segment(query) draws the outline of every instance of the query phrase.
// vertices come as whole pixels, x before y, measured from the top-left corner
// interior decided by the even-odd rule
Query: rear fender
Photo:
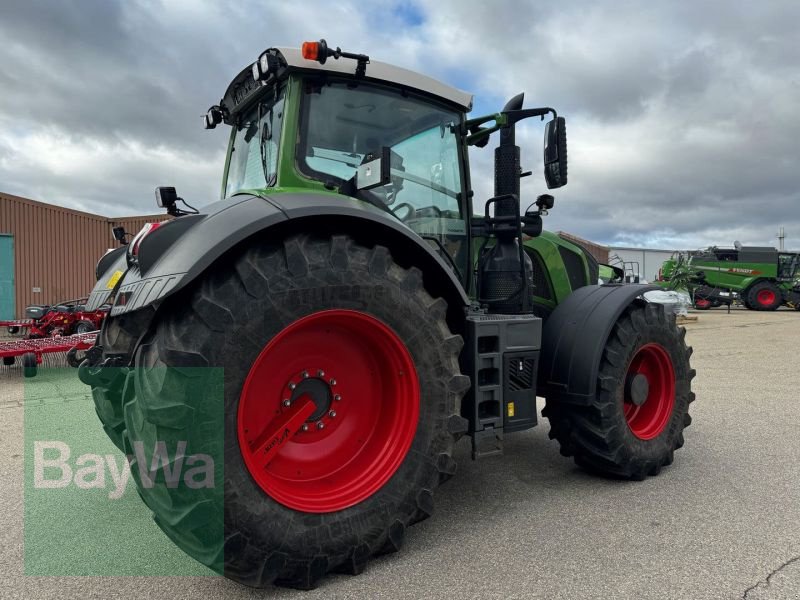
[[[256,240],[275,241],[290,233],[314,230],[324,233],[347,233],[370,242],[389,246],[398,262],[406,261],[422,269],[426,283],[434,294],[444,296],[452,310],[460,311],[463,321],[463,307],[469,305],[469,300],[460,282],[452,270],[431,246],[405,225],[379,209],[344,195],[288,192],[265,197],[242,195],[206,207],[200,214],[183,217],[162,225],[141,241],[137,260],[127,259],[127,270],[118,287],[112,317],[158,304],[196,280],[219,259],[239,245]]]
[[[539,373],[539,393],[546,398],[556,398],[560,401],[582,405],[589,405],[594,398],[601,357],[612,328],[625,309],[634,302],[646,302],[640,298],[647,291],[657,289],[657,286],[634,284],[607,284],[581,287],[574,292],[554,310],[544,325]]]
[[[108,252],[98,261],[95,271],[97,283],[90,294],[85,305],[85,311],[90,312],[94,311],[108,301],[115,288],[121,280],[128,267],[126,260],[126,247],[122,246]]]

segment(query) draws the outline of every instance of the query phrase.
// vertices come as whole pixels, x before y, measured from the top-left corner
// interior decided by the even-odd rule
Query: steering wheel
[[[416,211],[415,207],[409,203],[404,202],[395,206],[390,209],[395,216],[402,221],[406,221],[415,215]],[[401,216],[401,212],[404,208],[407,211],[406,214]]]
[[[405,202],[391,208],[391,210],[395,216],[402,221],[407,221],[413,217],[418,216],[432,216],[436,218],[441,218],[442,212],[438,207],[431,205],[432,206],[423,207],[418,209],[409,203]],[[408,212],[401,216],[400,211],[404,209]],[[426,214],[429,210],[434,214]]]

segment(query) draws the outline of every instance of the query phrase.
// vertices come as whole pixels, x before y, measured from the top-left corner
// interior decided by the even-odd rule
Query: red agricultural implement
[[[18,357],[21,357],[24,377],[33,377],[37,374],[38,365],[42,363],[44,354],[67,353],[67,362],[70,366],[77,367],[82,360],[80,353],[89,349],[94,343],[97,335],[97,331],[68,335],[36,339],[29,339],[6,341],[0,341],[0,357],[5,367],[14,365]]]
[[[9,334],[18,334],[21,330],[28,329],[26,339],[35,339],[86,333],[99,330],[108,312],[108,307],[100,307],[95,310],[89,311],[85,310],[86,297],[63,302],[52,306],[33,305],[26,307],[26,319],[5,321],[0,321],[0,327],[7,327]]]
[[[21,330],[30,328],[33,324],[33,319],[20,319],[18,320],[0,320],[0,327],[7,327],[8,333],[13,335],[19,333]]]

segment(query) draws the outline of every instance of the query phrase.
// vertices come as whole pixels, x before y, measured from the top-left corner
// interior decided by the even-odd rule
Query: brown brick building
[[[51,205],[7,194],[0,193],[0,319],[22,318],[25,306],[32,304],[51,304],[88,295],[95,282],[94,268],[97,261],[108,249],[119,245],[112,235],[112,228],[121,225],[129,232],[135,233],[147,222],[166,220],[165,214],[112,218]]]

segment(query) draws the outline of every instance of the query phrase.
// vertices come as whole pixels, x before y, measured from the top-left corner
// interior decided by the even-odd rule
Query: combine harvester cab
[[[644,285],[596,285],[600,269],[578,246],[542,231],[543,219],[555,203],[548,193],[520,204],[520,150],[515,141],[515,124],[530,117],[546,118],[543,179],[550,190],[567,183],[566,123],[551,107],[523,108],[523,94],[513,97],[499,113],[468,119],[473,97],[426,76],[330,47],[322,40],[294,48],[269,48],[233,80],[221,101],[207,111],[205,127],[232,127],[220,200],[198,211],[183,205],[174,188],[157,188],[156,199],[175,220],[141,230],[127,245],[102,257],[87,310],[114,302],[97,342],[78,372],[91,387],[99,419],[119,448],[150,447],[157,433],[203,448],[214,431],[224,430],[224,444],[210,453],[224,463],[224,490],[146,486],[135,468],[132,473],[158,524],[187,554],[245,585],[309,588],[328,572],[360,573],[372,556],[401,548],[407,527],[431,515],[437,487],[456,473],[453,445],[463,435],[471,436],[473,459],[502,454],[505,436],[537,425],[537,394],[547,399],[544,412],[562,452],[593,473],[640,480],[670,464],[688,423],[692,372],[683,333],[661,307],[643,301]],[[468,152],[495,137],[495,197],[478,200],[471,191]],[[224,398],[214,388],[200,367],[224,368]],[[208,426],[222,413],[218,429]]]

